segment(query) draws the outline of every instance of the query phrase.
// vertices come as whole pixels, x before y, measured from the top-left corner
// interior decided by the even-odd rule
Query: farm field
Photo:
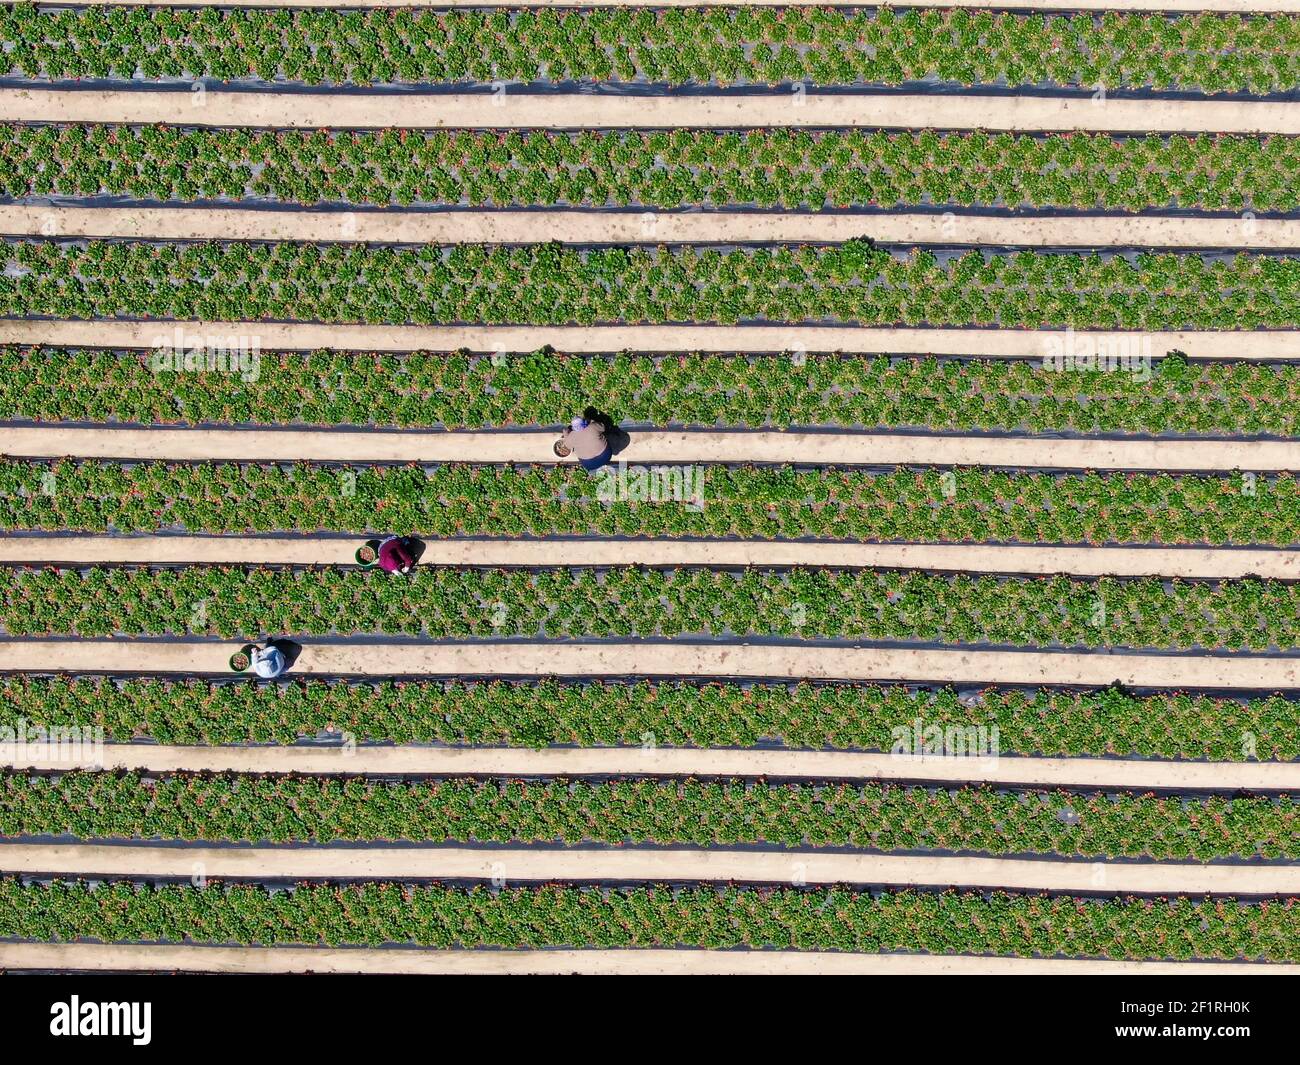
[[[0,972],[1243,975],[1300,973],[1300,7],[1288,0],[824,3],[612,0],[495,4],[395,0],[104,1],[0,6],[0,726]]]

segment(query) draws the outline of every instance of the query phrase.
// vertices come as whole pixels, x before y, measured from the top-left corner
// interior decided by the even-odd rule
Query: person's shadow
[[[611,456],[617,456],[628,447],[631,441],[630,434],[620,426],[614,425],[606,431],[606,440],[610,446]]]
[[[273,647],[280,651],[284,657],[286,663],[284,672],[288,672],[299,658],[304,646],[285,638],[267,639],[267,646]]]
[[[419,563],[426,549],[426,544],[422,539],[412,536],[403,537],[403,546],[409,551],[413,558],[412,569]]]
[[[587,420],[598,423],[603,429],[606,441],[610,448],[611,456],[616,456],[626,449],[632,440],[630,434],[613,420],[611,416],[593,407],[589,407],[584,410],[583,415]]]

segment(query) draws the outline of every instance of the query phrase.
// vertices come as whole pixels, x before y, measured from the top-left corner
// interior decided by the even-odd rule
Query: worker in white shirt
[[[251,656],[251,665],[257,676],[263,679],[272,679],[283,673],[288,666],[284,655],[279,649],[268,643],[266,647],[254,649]]]

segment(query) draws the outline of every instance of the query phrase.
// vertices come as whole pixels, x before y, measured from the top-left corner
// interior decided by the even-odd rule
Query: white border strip
[[[512,326],[432,326],[190,321],[57,320],[0,318],[0,344],[147,349],[176,344],[217,346],[256,342],[262,351],[311,351],[321,349],[370,352],[449,351],[530,353],[546,347],[572,354],[632,352],[663,353],[682,352],[890,354],[1045,359],[1085,358],[1089,355],[1137,351],[1157,358],[1176,350],[1195,358],[1257,361],[1300,360],[1300,330],[1223,330],[1137,331],[928,328],[795,325],[728,326],[688,325]]]
[[[618,462],[682,465],[737,463],[796,463],[812,465],[905,466],[970,466],[1024,468],[1195,471],[1286,471],[1300,468],[1300,441],[1058,438],[1043,436],[968,436],[777,431],[714,432],[636,430]],[[324,431],[299,429],[145,429],[89,428],[48,425],[32,427],[0,427],[0,454],[10,457],[112,459],[150,461],[335,462],[446,463],[450,462],[572,464],[575,458],[557,459],[552,446],[560,437],[554,430],[515,432]],[[707,469],[689,481],[706,491]],[[678,473],[679,487],[686,484],[685,474]]]
[[[899,212],[872,214],[756,212],[608,212],[584,210],[510,211],[295,211],[213,207],[197,208],[0,206],[0,234],[21,237],[175,240],[346,242],[402,244],[529,244],[555,241],[574,244],[646,244],[837,243],[865,236],[883,244],[916,245],[1082,248],[1117,247],[1300,250],[1300,220],[1143,216],[1072,216],[1000,217],[974,214]]]
[[[1038,787],[1079,787],[1130,790],[1300,792],[1300,762],[1211,762],[1073,757],[927,757],[861,752],[753,749],[619,748],[507,748],[407,746],[179,746],[131,743],[105,745],[98,769],[158,773],[178,772],[402,776],[573,777],[700,777],[923,782]],[[56,744],[0,744],[0,767],[23,770],[56,771],[72,768]]]
[[[81,943],[0,942],[0,970],[132,971],[250,973],[313,973],[491,975],[639,974],[644,975],[1182,975],[1297,975],[1300,966],[1288,963],[1188,962],[847,953],[780,950],[610,949],[572,950],[454,950],[294,947],[224,947],[189,945],[136,945]]]
[[[815,680],[941,681],[951,684],[1106,687],[1116,683],[1132,687],[1278,691],[1300,688],[1300,656],[1170,654],[1015,650],[869,648],[803,644],[648,642],[524,642],[483,640],[457,643],[323,643],[307,645],[288,675],[380,677],[403,676],[484,676],[789,678]],[[230,676],[229,658],[244,641],[113,639],[41,639],[0,641],[0,672],[100,674],[177,674]]]
[[[1300,578],[1300,551],[1267,548],[1233,549],[1175,547],[1065,547],[1053,545],[1017,545],[709,540],[685,539],[653,540],[428,539],[420,565],[465,567],[652,566],[884,568],[1035,575],[1122,576],[1160,576],[1193,579],[1237,579],[1248,576],[1287,580]],[[365,537],[151,536],[11,536],[0,538],[0,562],[41,566],[53,564],[174,564],[332,566],[355,565],[355,552]]]
[[[411,847],[243,846],[238,847],[20,843],[0,843],[0,873],[19,875],[98,876],[189,879],[199,870],[205,877],[237,880],[412,879],[529,882],[570,881],[625,882],[715,882],[886,885],[893,887],[959,887],[1096,894],[1239,895],[1300,895],[1300,864],[1215,864],[897,855],[813,850],[768,851],[682,848]]]
[[[1222,100],[1144,99],[928,94],[837,94],[772,92],[756,95],[631,96],[583,93],[472,93],[426,94],[181,91],[0,88],[0,122],[93,123],[265,128],[550,129],[702,128],[839,128],[1171,133],[1300,134],[1300,103]]]

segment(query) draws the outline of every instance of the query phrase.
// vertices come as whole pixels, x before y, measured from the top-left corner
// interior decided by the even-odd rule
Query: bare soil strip
[[[164,91],[21,88],[0,88],[0,121],[267,128],[550,129],[685,128],[835,128],[1174,133],[1300,134],[1300,103],[1264,101],[1059,97],[884,93],[872,94],[828,94],[776,91],[755,95],[720,94],[663,96],[523,92],[428,94],[293,92],[220,92],[201,89]]]
[[[645,430],[635,432],[619,462],[664,464],[791,463],[845,466],[974,466],[1019,468],[1199,471],[1280,471],[1300,469],[1300,441],[1216,439],[1090,439],[775,431],[706,432]],[[478,432],[330,431],[295,429],[152,429],[90,428],[49,425],[0,428],[0,455],[29,458],[71,457],[132,460],[285,462],[289,461],[425,463],[463,462],[556,464],[576,461],[555,456],[556,430]]]
[[[469,975],[500,974],[811,975],[872,974],[1054,975],[1069,974],[1195,975],[1297,975],[1300,966],[1284,963],[1247,963],[1060,959],[753,950],[638,949],[610,950],[460,950],[282,947],[228,947],[70,943],[0,942],[0,970],[169,971],[240,973],[385,973]]]
[[[823,542],[690,540],[535,540],[433,539],[426,541],[420,565],[474,567],[618,566],[805,567],[922,569],[949,572],[1098,576],[1161,576],[1191,579],[1232,579],[1250,576],[1284,580],[1300,578],[1300,552],[1283,549],[1228,549],[1165,547],[1064,547],[1052,545],[902,544]],[[0,539],[0,564],[276,565],[301,567],[353,565],[361,537],[168,536],[11,536]]]
[[[616,643],[491,641],[420,643],[389,643],[366,641],[308,644],[288,675],[380,677],[431,676],[490,677],[707,677],[829,680],[928,681],[951,683],[1105,687],[1115,683],[1138,688],[1158,688],[1271,691],[1300,688],[1300,656],[1158,654],[945,648],[851,647],[814,644],[693,643],[682,641]],[[117,639],[41,639],[0,641],[0,672],[59,674],[229,675],[229,657],[244,641]]]
[[[655,748],[457,748],[422,746],[180,746],[134,743],[104,745],[98,768],[156,774],[176,772],[395,776],[576,777],[695,777],[928,782],[951,784],[984,783],[1002,786],[1067,787],[1188,792],[1300,792],[1300,762],[1203,762],[1097,758],[979,757],[924,757],[865,752]],[[74,768],[56,744],[0,745],[0,767],[54,772]]]
[[[464,351],[483,353],[533,352],[545,347],[573,354],[696,352],[894,354],[1059,360],[1052,365],[1079,365],[1069,360],[1109,355],[1113,367],[1118,353],[1159,358],[1176,350],[1193,358],[1253,361],[1300,360],[1300,330],[1077,331],[1062,329],[936,328],[787,325],[655,325],[539,326],[498,325],[424,326],[253,322],[0,319],[0,344],[39,344],[94,348],[146,349],[194,347],[300,351],[324,349],[373,352]]]
[[[1091,217],[996,217],[950,213],[943,215],[904,212],[874,215],[729,212],[686,213],[569,211],[280,211],[227,208],[67,207],[0,206],[0,233],[10,236],[81,237],[110,239],[347,242],[406,244],[504,243],[649,244],[836,243],[867,236],[881,244],[1079,248],[1124,247],[1287,250],[1300,248],[1300,220],[1129,216]]]
[[[1253,896],[1300,894],[1300,865],[1082,861],[848,853],[811,850],[771,851],[678,848],[406,847],[239,846],[235,847],[21,843],[0,843],[0,872],[8,875],[109,876],[140,878],[205,877],[245,881],[324,879],[356,880],[411,879],[528,882],[568,881],[661,883],[690,882],[886,885],[896,887],[982,887],[1021,891],[1079,892],[1092,895],[1129,894]]]

